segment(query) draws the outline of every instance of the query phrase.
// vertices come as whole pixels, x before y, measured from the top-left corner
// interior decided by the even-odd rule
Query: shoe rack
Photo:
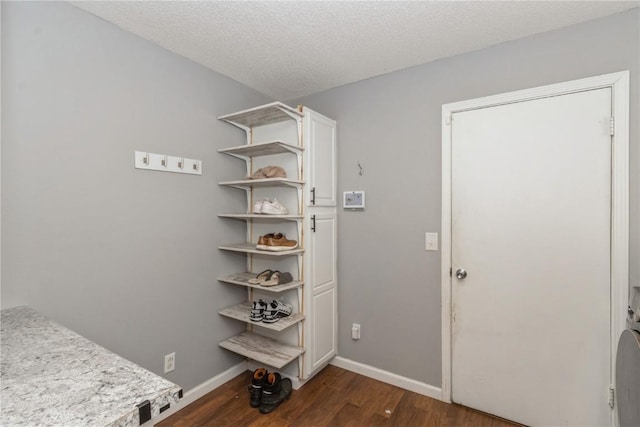
[[[302,323],[305,319],[304,302],[303,189],[304,183],[303,179],[302,112],[277,102],[220,117],[218,118],[245,131],[247,140],[246,144],[217,150],[221,153],[244,161],[246,167],[244,179],[220,182],[221,185],[243,190],[246,195],[246,212],[237,213],[221,213],[218,217],[246,221],[246,242],[219,245],[220,250],[244,253],[247,257],[247,271],[234,273],[217,278],[221,283],[242,286],[247,289],[247,301],[221,310],[218,314],[246,323],[247,330],[220,343],[221,347],[244,356],[253,361],[279,369],[298,359],[298,377],[302,368],[302,355],[306,351]],[[294,305],[293,313],[275,323],[253,322],[249,318],[252,302],[260,298],[267,300],[281,299]],[[286,229],[287,238],[298,241],[298,248],[274,252],[256,249],[256,244],[259,237],[270,232],[281,232]],[[294,281],[287,284],[265,287],[247,282],[265,269],[288,271],[293,275]],[[283,215],[269,215],[252,213],[254,204],[263,197],[268,198],[277,194],[278,200],[284,203],[290,213]],[[287,178],[248,179],[259,168],[268,165],[283,166],[287,172]]]
[[[246,237],[243,242],[219,245],[220,250],[242,253],[247,257],[246,271],[229,273],[217,279],[225,285],[244,286],[247,291],[247,301],[221,310],[218,314],[246,323],[246,331],[220,343],[221,347],[244,356],[252,361],[283,371],[286,375],[304,382],[325,366],[337,353],[337,281],[336,122],[305,107],[293,108],[277,102],[223,116],[218,118],[241,129],[246,133],[246,144],[217,150],[222,154],[240,160],[244,167],[243,178],[218,183],[221,185],[242,190],[246,196],[246,208],[241,212],[220,213],[218,217],[246,223]],[[252,303],[260,298],[267,300],[277,299],[293,305],[293,314],[272,324],[251,321],[249,315]],[[286,234],[287,238],[298,242],[298,248],[275,252],[256,249],[259,236],[274,232]],[[250,284],[249,280],[266,269],[288,271],[294,278],[294,282],[270,287]],[[276,198],[289,210],[286,215],[257,214],[253,212],[254,203],[265,198]],[[266,166],[280,166],[286,170],[286,178],[249,179],[255,171]]]

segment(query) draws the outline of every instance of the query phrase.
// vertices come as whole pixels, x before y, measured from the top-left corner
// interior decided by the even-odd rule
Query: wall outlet
[[[359,340],[361,336],[361,328],[360,324],[358,324],[354,323],[352,326],[352,339],[355,340]]]
[[[175,368],[175,352],[165,355],[164,360],[164,373],[167,373],[174,370]]]

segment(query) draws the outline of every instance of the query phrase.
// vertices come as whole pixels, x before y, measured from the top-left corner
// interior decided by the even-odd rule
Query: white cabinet
[[[305,364],[310,375],[323,367],[336,355],[337,349],[337,284],[336,251],[337,222],[334,208],[317,208],[310,210],[309,232],[305,233],[307,245],[305,255],[305,280],[307,287],[305,294],[306,315],[311,319],[305,325],[305,336],[309,337],[309,347],[310,351],[305,354]]]
[[[246,238],[239,237],[239,242],[219,244],[219,249],[247,254],[247,270],[242,272],[227,272],[217,279],[226,284],[244,286],[247,290],[247,301],[218,311],[221,315],[246,323],[247,330],[220,343],[221,347],[240,354],[260,364],[279,369],[292,369],[288,366],[294,359],[298,361],[296,376],[301,380],[307,379],[327,364],[337,351],[336,208],[336,128],[335,122],[305,107],[298,110],[278,102],[223,116],[218,118],[245,130],[247,139],[247,144],[218,150],[218,152],[245,160],[246,170],[239,173],[239,178],[218,183],[245,191],[247,203],[246,212],[219,213],[219,217],[246,222]],[[274,323],[252,322],[249,316],[252,303],[259,299],[284,301],[293,305],[293,314]],[[298,242],[296,249],[274,252],[257,249],[256,244],[260,236],[269,233],[285,233],[287,238]],[[249,283],[249,279],[266,269],[292,272],[294,282],[272,287],[265,287]],[[252,209],[256,202],[265,199],[277,198],[288,210],[287,214],[271,215],[256,213]],[[266,166],[280,166],[286,171],[286,177],[249,179],[255,171]]]
[[[336,122],[314,111],[304,107],[304,136],[305,146],[308,154],[305,158],[305,170],[307,186],[307,206],[336,206],[337,179],[336,132]]]

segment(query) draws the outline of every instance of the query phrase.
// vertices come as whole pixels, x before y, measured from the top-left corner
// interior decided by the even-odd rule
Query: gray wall
[[[120,29],[64,2],[2,2],[2,307],[27,304],[115,352],[157,373],[162,372],[164,354],[176,351],[176,370],[166,376],[187,390],[243,360],[218,347],[217,342],[240,331],[244,325],[221,318],[216,311],[244,299],[242,290],[216,282],[220,273],[244,269],[243,257],[219,253],[218,244],[237,240],[244,229],[238,222],[223,222],[216,213],[243,206],[240,191],[218,188],[218,180],[242,177],[241,164],[217,153],[217,148],[245,143],[242,132],[217,120],[216,116],[271,101],[261,94]],[[135,170],[133,164],[134,149],[203,159],[204,175],[194,176]]]
[[[242,360],[217,347],[218,341],[242,329],[242,325],[220,318],[216,310],[243,299],[242,290],[215,282],[217,275],[244,267],[243,257],[218,252],[217,244],[236,240],[243,225],[216,218],[217,212],[242,208],[243,201],[239,191],[216,186],[221,179],[240,177],[241,165],[216,153],[216,148],[243,143],[242,133],[216,120],[215,116],[271,101],[258,93],[64,3],[2,3],[2,307],[27,304],[148,369],[161,373],[163,354],[176,351],[178,369],[167,376],[188,390]],[[340,356],[438,386],[441,367],[439,253],[424,252],[424,231],[440,231],[440,107],[445,103],[627,69],[631,70],[631,283],[639,283],[639,191],[640,159],[638,137],[638,10],[420,66],[297,100],[339,121],[339,190],[367,190],[367,209],[363,212],[340,212],[339,249]],[[143,150],[203,159],[205,173],[200,177],[134,170],[133,150]],[[354,343],[349,337],[351,322],[362,323],[362,339]],[[366,172],[359,177],[357,162],[361,163]]]
[[[440,231],[441,209],[441,104],[624,70],[631,70],[631,168],[630,273],[633,284],[640,285],[639,256],[639,192],[640,160],[638,134],[639,13],[636,9],[625,13],[442,60],[295,100],[337,120],[339,148],[339,190],[365,190],[367,206],[364,212],[339,211],[339,355],[369,365],[436,386],[441,385],[440,253],[424,252],[424,231]],[[350,339],[350,329],[353,322],[362,324],[362,340],[355,342]],[[366,172],[359,177],[357,161]]]

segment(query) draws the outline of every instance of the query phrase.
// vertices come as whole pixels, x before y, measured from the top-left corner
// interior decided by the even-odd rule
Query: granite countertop
[[[31,308],[25,306],[1,310],[0,345],[0,398],[1,402],[0,426],[109,426],[138,426],[140,419],[138,405],[149,400],[152,418],[159,414],[160,408],[177,403],[182,394],[181,387],[113,353],[47,318]]]

